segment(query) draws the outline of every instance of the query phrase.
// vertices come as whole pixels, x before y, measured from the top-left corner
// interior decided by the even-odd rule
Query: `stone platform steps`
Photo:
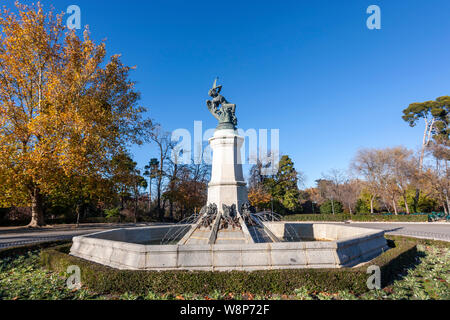
[[[209,228],[197,228],[187,240],[186,243],[188,245],[207,245],[209,242],[211,231]]]

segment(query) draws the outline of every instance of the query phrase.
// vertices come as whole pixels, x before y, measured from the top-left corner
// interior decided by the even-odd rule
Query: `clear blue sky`
[[[68,5],[77,4],[82,10],[82,25],[88,24],[95,39],[107,38],[108,54],[121,53],[126,64],[138,66],[133,76],[142,95],[141,104],[149,108],[149,116],[162,124],[168,132],[181,127],[193,131],[193,120],[202,120],[207,128],[214,127],[215,122],[205,107],[208,91],[215,76],[219,76],[224,87],[223,95],[238,106],[237,112],[240,128],[280,128],[281,151],[293,158],[296,168],[306,174],[308,186],[331,168],[346,169],[355,152],[361,147],[384,147],[400,145],[415,149],[421,143],[422,127],[412,129],[401,119],[402,111],[409,103],[428,100],[449,94],[450,70],[450,0],[411,0],[377,1],[373,0],[311,1],[225,1],[61,0],[53,1],[43,0],[47,8],[50,3],[59,11],[65,11]],[[382,16],[382,30],[368,30],[366,26],[366,8],[373,4],[380,5]],[[151,146],[132,149],[141,167],[154,154],[155,148]],[[1,1],[10,6],[13,0]]]

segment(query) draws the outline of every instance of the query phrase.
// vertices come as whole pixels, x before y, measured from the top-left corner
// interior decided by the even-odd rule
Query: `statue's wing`
[[[218,120],[219,120],[219,111],[217,110],[212,102],[213,101],[208,100],[207,103],[207,105],[208,109],[213,116]]]

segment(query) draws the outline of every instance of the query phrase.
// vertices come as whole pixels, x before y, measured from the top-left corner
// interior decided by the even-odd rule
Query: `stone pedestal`
[[[240,151],[245,138],[239,136],[236,130],[229,129],[216,130],[213,138],[209,140],[213,153],[212,170],[211,179],[208,190],[208,204],[216,204],[220,213],[224,204],[228,206],[236,205],[236,209],[239,211],[242,204],[248,201],[248,197],[246,185],[243,174]]]

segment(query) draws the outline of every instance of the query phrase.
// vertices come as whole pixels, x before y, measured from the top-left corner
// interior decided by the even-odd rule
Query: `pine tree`
[[[298,207],[299,203],[298,175],[298,173],[294,167],[294,163],[289,156],[285,155],[281,159],[279,163],[279,168],[277,174],[271,178],[267,178],[264,183],[271,194],[274,200],[278,202],[285,208],[290,211],[294,211]]]

